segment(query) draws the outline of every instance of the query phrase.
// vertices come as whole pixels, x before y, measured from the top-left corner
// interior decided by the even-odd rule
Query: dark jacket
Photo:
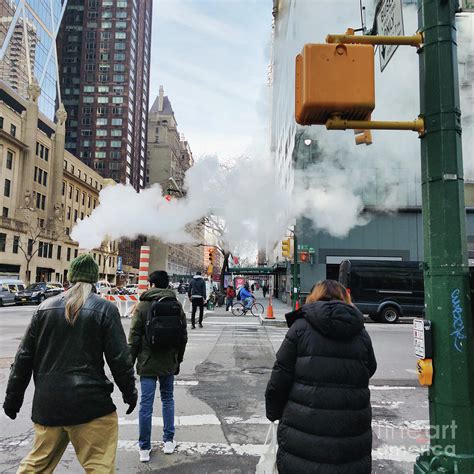
[[[371,454],[372,440],[370,394],[368,386],[369,380],[376,370],[376,362],[370,338],[364,327],[362,314],[354,307],[339,301],[319,302],[305,305],[299,310],[287,315],[287,319],[293,322],[277,355],[277,359],[266,392],[266,414],[271,421],[279,420],[277,465],[280,473],[362,474],[371,472]]]
[[[202,296],[203,300],[206,300],[206,285],[204,280],[202,276],[200,275],[195,275],[190,283],[188,291],[188,294],[189,298],[197,298],[195,297],[201,298]]]
[[[172,375],[176,373],[180,364],[183,360],[185,349],[187,342],[186,317],[184,311],[180,311],[183,325],[183,334],[181,346],[164,352],[153,352],[150,347],[146,338],[145,331],[145,327],[148,315],[148,311],[153,301],[159,299],[167,297],[172,298],[177,298],[174,290],[153,288],[143,293],[140,297],[140,301],[134,313],[130,329],[128,341],[133,362],[137,361],[137,373],[141,376],[148,376],[150,377]]]
[[[32,410],[32,422],[47,426],[60,426],[82,424],[114,412],[116,408],[111,399],[113,384],[104,374],[104,357],[119,388],[126,402],[137,396],[133,367],[119,313],[115,305],[91,293],[72,327],[65,319],[65,302],[63,294],[47,299],[35,312],[17,353],[8,382],[4,407],[17,412],[22,405],[25,391],[33,374],[35,386]]]

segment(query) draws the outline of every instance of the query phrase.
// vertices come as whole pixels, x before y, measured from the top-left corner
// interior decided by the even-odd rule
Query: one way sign
[[[402,4],[401,0],[382,0],[377,13],[377,34],[385,36],[404,36],[404,31],[402,9]],[[379,55],[381,71],[383,71],[398,47],[397,45],[379,45]]]

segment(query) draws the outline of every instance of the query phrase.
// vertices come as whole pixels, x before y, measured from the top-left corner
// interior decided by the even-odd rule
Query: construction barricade
[[[103,298],[117,305],[119,312],[121,317],[131,317],[133,310],[135,306],[139,301],[139,295],[103,295]]]

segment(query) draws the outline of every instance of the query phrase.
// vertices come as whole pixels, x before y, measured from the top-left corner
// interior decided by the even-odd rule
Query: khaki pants
[[[118,420],[116,412],[80,425],[56,427],[50,427],[34,424],[35,436],[33,449],[21,462],[17,473],[41,473],[48,474],[53,472],[60,460],[70,440],[73,446],[79,461],[87,473],[113,473],[115,462],[118,439]]]

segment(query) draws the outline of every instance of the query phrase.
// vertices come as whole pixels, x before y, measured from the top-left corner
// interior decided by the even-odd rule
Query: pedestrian
[[[265,283],[264,283],[262,287],[262,289],[263,297],[265,298],[268,291],[268,288]]]
[[[204,303],[206,299],[206,285],[200,271],[198,271],[192,280],[189,286],[188,292],[188,296],[192,304],[191,325],[191,329],[195,329],[195,317],[197,309],[199,308],[199,327],[202,328],[203,317],[204,311]]]
[[[133,362],[137,361],[137,372],[140,377],[141,394],[139,414],[139,458],[142,463],[150,461],[153,406],[154,402],[157,380],[159,384],[162,406],[163,428],[163,453],[172,454],[176,447],[174,417],[174,376],[179,374],[181,364],[183,360],[187,340],[186,317],[181,305],[177,300],[174,290],[168,289],[169,279],[167,272],[163,271],[154,271],[149,276],[150,289],[143,293],[132,319],[128,340]]]
[[[228,311],[230,310],[228,309],[233,307],[233,299],[235,298],[236,294],[232,284],[229,284],[226,291],[226,311]]]
[[[252,283],[251,288],[252,294],[255,290],[255,285],[253,284]]]
[[[10,375],[3,407],[7,416],[14,420],[22,405],[25,392],[32,374],[35,383],[32,411],[35,435],[33,450],[20,462],[18,473],[30,473],[35,472],[52,473],[59,462],[70,441],[80,463],[86,472],[114,473],[118,436],[118,420],[115,406],[111,397],[114,385],[104,374],[104,359],[106,360],[115,382],[122,393],[124,402],[129,405],[127,415],[135,409],[137,398],[133,366],[117,307],[92,293],[92,287],[98,280],[99,268],[91,254],[84,254],[72,261],[67,278],[73,285],[69,290],[57,296],[49,298],[37,308],[18,350]]]
[[[370,392],[368,386],[369,378],[376,372],[376,362],[370,338],[364,327],[363,315],[352,305],[346,288],[334,280],[326,280],[315,285],[306,302],[300,309],[286,315],[289,330],[276,356],[276,361],[266,391],[266,417],[272,421],[279,420],[277,465],[279,473],[314,472],[345,474],[369,474],[371,470],[371,452],[372,442]]]

